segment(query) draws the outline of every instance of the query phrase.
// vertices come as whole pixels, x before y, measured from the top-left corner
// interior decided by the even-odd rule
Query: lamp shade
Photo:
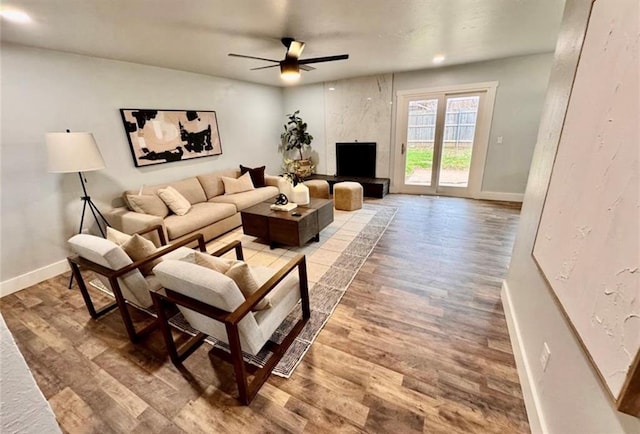
[[[84,172],[98,170],[105,168],[105,164],[103,158],[92,134],[83,132],[56,132],[56,133],[46,133],[46,141],[48,157],[48,171],[52,173]]]

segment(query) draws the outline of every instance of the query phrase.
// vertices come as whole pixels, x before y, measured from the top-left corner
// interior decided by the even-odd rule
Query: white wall
[[[283,92],[283,113],[290,114],[297,110],[301,110],[299,115],[308,125],[308,131],[314,138],[311,144],[312,155],[312,159],[316,165],[316,173],[327,173],[327,167],[325,119],[324,85],[321,83],[302,86],[285,88]],[[280,124],[281,131],[283,131],[282,127],[286,121],[285,116],[282,116]]]
[[[511,263],[503,294],[512,339],[525,399],[530,417],[538,415],[532,424],[533,432],[566,433],[640,433],[640,420],[617,411],[553,297],[550,289],[532,257],[532,250],[567,109],[569,97],[591,7],[591,0],[567,0],[566,7],[542,117]],[[615,4],[596,2],[593,11],[594,17],[606,8],[637,17],[638,0],[616,0]],[[545,341],[552,352],[547,369],[543,371],[539,359]],[[608,32],[622,32],[629,31],[618,27],[615,20],[608,20],[609,25],[596,39],[606,39]],[[637,19],[634,31],[626,33],[629,41],[638,40]],[[603,77],[602,79],[612,83],[623,77]],[[603,256],[593,261],[607,261]],[[600,44],[600,49],[606,49],[606,44]],[[620,7],[625,3],[627,10]]]
[[[515,57],[478,63],[408,72],[394,73],[393,93],[402,90],[425,89],[464,84],[498,81],[493,117],[482,186],[482,192],[524,193],[530,165],[550,70],[553,53]],[[497,144],[498,136],[503,136],[503,144]],[[393,121],[395,129],[395,109]]]
[[[325,83],[323,92],[319,84],[289,88],[284,91],[286,112],[300,108],[310,128],[318,131],[317,125],[325,124],[326,135],[316,137],[312,147],[324,158],[316,172],[333,174],[335,170],[335,140],[331,140],[337,130],[329,117],[329,110],[336,111],[327,104],[337,90],[346,88],[349,104],[345,104],[345,98],[339,99],[337,103],[345,112],[357,112],[358,105],[369,103],[367,98],[371,97],[369,82],[376,83],[375,78],[383,78],[385,83],[393,83],[392,98],[398,90],[425,89],[453,85],[493,81],[500,82],[497,91],[482,190],[486,192],[506,193],[512,196],[524,193],[550,70],[553,57],[552,52],[456,66],[395,73],[392,78],[388,76],[364,77]],[[391,122],[385,117],[371,115],[357,118],[357,130],[376,131],[378,156],[377,175],[383,177],[393,177],[392,166],[394,147],[393,141],[397,108],[394,104],[389,114]],[[361,136],[341,139],[350,141],[356,139],[366,141]],[[503,144],[496,144],[498,135],[503,137]],[[384,100],[385,108],[388,101],[386,93],[380,100]],[[388,130],[383,133],[378,132],[382,126]],[[330,92],[327,87],[335,87],[336,91]]]
[[[105,209],[127,188],[173,180],[242,164],[250,166],[266,164],[268,173],[278,173],[280,166],[280,157],[277,151],[281,122],[283,118],[282,91],[278,88],[172,70],[5,44],[1,54],[2,131],[1,136],[1,263],[0,278],[4,288],[29,283],[29,279],[8,280],[45,267],[37,273],[44,279],[62,271],[67,253],[66,240],[78,230],[81,208],[79,179],[76,174],[48,174],[46,168],[45,133],[64,130],[92,132],[105,159],[107,169],[87,173],[89,193],[101,209]],[[196,109],[216,111],[223,151],[222,155],[135,169],[119,112],[120,108]]]

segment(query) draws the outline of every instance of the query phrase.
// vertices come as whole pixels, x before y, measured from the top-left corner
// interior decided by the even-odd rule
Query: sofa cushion
[[[227,194],[214,197],[209,200],[210,203],[227,203],[235,205],[238,211],[242,210],[261,202],[266,201],[276,196],[279,192],[278,188],[273,186],[265,186],[267,187],[257,188],[253,190],[240,193],[225,195]]]
[[[239,165],[240,170],[243,175],[248,172],[249,172],[253,185],[257,188],[266,186],[265,179],[265,172],[266,166],[263,166],[255,168],[251,168],[241,165]]]
[[[125,195],[130,194],[141,194],[145,195],[152,194],[156,194],[159,189],[169,186],[173,187],[181,194],[192,204],[198,203],[206,201],[206,195],[200,183],[196,177],[189,178],[174,182],[152,185],[149,186],[145,185],[139,190],[129,190],[125,192]]]
[[[255,189],[249,173],[246,173],[237,178],[223,177],[222,178],[225,190],[225,195],[231,194],[242,193],[240,192],[250,191]]]
[[[166,205],[170,208],[172,212],[180,216],[186,215],[191,208],[191,203],[179,192],[171,186],[167,186],[166,188],[162,188],[158,190],[158,195]]]
[[[232,204],[206,202],[194,204],[188,213],[184,216],[180,216],[173,214],[165,218],[164,222],[170,240],[172,240],[226,218],[232,216],[237,212],[236,207]]]
[[[127,203],[130,208],[134,211],[140,213],[154,215],[165,218],[169,214],[169,210],[161,198],[154,194],[149,195],[126,195]]]
[[[204,175],[196,176],[201,185],[206,195],[207,199],[211,199],[211,198],[225,193],[224,186],[221,177],[224,176],[233,178],[237,178],[240,173],[239,169],[228,169]]]

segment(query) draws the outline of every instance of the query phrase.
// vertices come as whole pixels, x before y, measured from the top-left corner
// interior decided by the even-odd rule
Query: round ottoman
[[[363,200],[363,189],[362,185],[356,182],[342,182],[334,184],[334,202],[336,210],[343,210],[350,211],[362,208]]]
[[[323,180],[310,180],[302,182],[309,188],[310,197],[318,198],[329,199],[329,185],[327,181]]]

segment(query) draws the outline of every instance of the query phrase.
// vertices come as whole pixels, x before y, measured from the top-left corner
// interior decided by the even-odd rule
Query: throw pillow
[[[236,261],[225,274],[225,275],[233,280],[239,288],[243,295],[247,298],[258,290],[260,287],[253,276],[247,264],[241,261]],[[265,310],[271,307],[271,301],[267,298],[263,298],[258,304],[254,306],[253,311]]]
[[[203,266],[212,269],[223,274],[225,274],[233,264],[235,261],[231,259],[222,258],[214,256],[201,252],[195,252],[195,264]]]
[[[149,240],[135,233],[130,239],[121,245],[122,248],[129,257],[135,262],[146,258],[157,251],[155,245]],[[157,259],[140,267],[140,270],[143,275],[151,274],[153,267],[160,263],[162,259]]]
[[[138,195],[127,195],[127,200],[133,211],[146,214],[158,216],[164,218],[169,214],[169,210],[161,198],[154,194],[150,195],[144,195],[140,194]]]
[[[120,246],[131,239],[131,235],[121,232],[107,225],[106,232],[106,239],[111,241]]]
[[[255,280],[248,266],[245,262],[212,256],[197,251],[195,255],[196,264],[208,268],[225,275],[234,281],[246,299],[261,287]],[[271,307],[271,303],[267,297],[254,306],[253,311],[258,311],[267,309]]]
[[[265,178],[265,170],[266,166],[263,166],[255,168],[251,168],[240,165],[241,174],[249,173],[253,184],[255,188],[266,187]]]
[[[187,199],[173,187],[169,186],[165,188],[160,189],[156,192],[161,199],[169,208],[173,212],[177,215],[182,216],[186,214],[190,209],[191,205]]]
[[[236,179],[222,176],[221,178],[224,185],[225,190],[225,194],[234,194],[252,190],[255,188],[253,184],[249,173],[245,173],[245,174]]]

